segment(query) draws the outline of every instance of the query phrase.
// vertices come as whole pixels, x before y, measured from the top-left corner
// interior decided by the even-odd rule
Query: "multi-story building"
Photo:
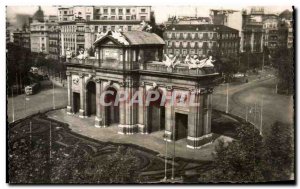
[[[279,14],[280,22],[280,27],[282,34],[283,32],[284,37],[283,38],[287,41],[283,41],[283,43],[286,43],[287,48],[292,48],[293,46],[293,41],[294,37],[293,32],[293,13],[291,11],[287,10],[286,10]]]
[[[220,52],[224,55],[235,54],[237,55],[239,51],[239,31],[228,27],[223,25],[206,24],[194,25],[187,25],[176,24],[167,26],[164,36],[166,42],[165,51],[168,54],[173,54],[177,55],[186,56],[187,54],[192,55],[206,56],[209,54],[216,54]]]
[[[20,30],[13,32],[13,43],[17,46],[19,46],[25,48],[30,49],[30,32],[27,30],[23,30],[19,31]]]
[[[96,38],[98,32],[105,32],[109,30],[119,30],[126,31],[135,30],[139,28],[140,24],[143,20],[149,23],[151,12],[151,6],[74,6],[72,7],[63,7],[58,9],[58,21],[60,26],[61,32],[61,54],[65,56],[66,49],[68,48],[77,53],[79,49],[82,48],[88,49],[92,47],[92,45]]]
[[[56,27],[52,27],[49,32],[48,34],[49,38],[49,57],[53,59],[59,59],[60,53],[60,30]]]
[[[275,53],[276,49],[283,47],[292,47],[293,35],[291,21],[292,23],[291,17],[292,19],[291,12],[288,14],[291,16],[287,16],[288,13],[285,11],[280,15],[272,13],[266,13],[263,8],[255,7],[254,6],[248,14],[246,10],[243,11],[242,41],[242,50],[253,53],[262,53],[267,47],[271,55]]]
[[[50,50],[49,43],[49,34],[54,32],[51,31],[57,31],[58,27],[58,24],[56,23],[42,22],[34,22],[30,24],[30,29],[31,35],[30,33],[31,45],[31,51],[39,53],[40,52],[47,54],[49,54],[49,48]]]

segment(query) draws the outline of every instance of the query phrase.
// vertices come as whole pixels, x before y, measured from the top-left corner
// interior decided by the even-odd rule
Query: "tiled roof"
[[[116,42],[126,46],[129,45],[164,45],[165,43],[163,39],[156,34],[142,31],[134,31],[120,32],[122,33],[116,32],[110,32],[111,31],[108,32],[102,36],[101,36],[95,40],[94,44],[100,43],[103,39],[108,38],[109,38],[112,40],[116,41]]]
[[[130,45],[164,45],[165,43],[163,39],[156,34],[154,33],[145,32],[141,31],[126,31],[128,32],[123,32],[123,34],[127,40],[128,40]]]

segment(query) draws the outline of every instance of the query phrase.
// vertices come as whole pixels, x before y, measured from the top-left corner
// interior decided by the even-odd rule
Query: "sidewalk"
[[[131,135],[124,135],[118,134],[117,124],[106,128],[98,128],[94,127],[94,117],[85,118],[85,119],[80,118],[76,115],[67,115],[66,109],[61,109],[47,113],[47,116],[53,119],[69,124],[70,129],[74,132],[100,141],[107,142],[121,143],[134,144],[158,152],[161,156],[165,156],[165,142],[163,138],[164,131],[161,131],[148,134],[141,134],[139,133]],[[212,143],[207,145],[200,149],[190,149],[186,147],[186,138],[175,142],[175,156],[178,157],[197,160],[203,160],[207,161],[213,159],[212,154],[219,138],[223,138],[226,140],[231,140],[231,138],[223,136],[221,136]],[[172,156],[173,150],[173,143],[168,143],[167,150],[168,148],[168,156]]]

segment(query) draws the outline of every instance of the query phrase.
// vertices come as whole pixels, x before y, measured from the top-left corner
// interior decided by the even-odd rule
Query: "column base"
[[[68,115],[72,115],[72,107],[71,106],[67,106],[67,113]]]
[[[103,126],[102,125],[102,118],[100,118],[96,116],[95,117],[95,125],[94,126],[98,128],[105,127]]]
[[[137,124],[138,128],[138,133],[145,134],[149,134],[147,130],[145,125],[141,124]]]
[[[118,127],[118,134],[133,134],[138,132],[138,126],[137,124],[131,125],[125,125],[119,124]]]
[[[188,136],[187,139],[187,148],[196,149],[200,149],[205,146],[213,142],[212,133],[208,134],[207,134],[200,137],[196,137]]]
[[[81,109],[79,109],[79,117],[82,118],[86,118],[85,113],[85,111]]]
[[[171,131],[165,130],[164,135],[164,140],[169,142],[173,141],[173,135]]]

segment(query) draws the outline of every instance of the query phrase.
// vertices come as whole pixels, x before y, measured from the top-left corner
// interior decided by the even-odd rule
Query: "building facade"
[[[97,33],[101,32],[112,31],[128,31],[135,30],[140,27],[140,23],[143,21],[150,22],[151,8],[150,6],[75,6],[71,7],[65,7],[59,8],[59,12],[58,21],[60,26],[61,32],[61,54],[65,56],[65,53],[68,48],[77,53],[80,48],[88,49],[92,48],[92,45],[96,38]]]
[[[31,48],[30,36],[30,32],[27,30],[23,30],[21,31],[14,31],[13,34],[13,43],[17,46],[18,46],[29,49]]]
[[[264,8],[254,7],[248,13],[245,9],[243,12],[242,38],[241,44],[243,53],[244,52],[259,53],[263,52],[265,48],[269,48],[268,49],[271,55],[275,53],[278,48],[287,47],[291,47],[293,39],[292,33],[292,29],[291,25],[292,21],[288,19],[293,17],[290,16],[287,20],[284,16],[287,14],[283,14],[283,16],[276,14],[265,13]]]
[[[189,54],[190,55],[197,55],[201,57],[219,53],[221,49],[222,55],[237,55],[239,51],[239,31],[228,27],[223,25],[206,24],[194,25],[173,24],[168,26],[164,34],[164,38],[166,42],[165,52],[169,54],[180,55],[184,57]]]
[[[51,50],[52,52],[52,45],[50,51],[49,40],[49,36],[51,32],[51,38],[54,31],[56,31],[58,32],[58,24],[54,22],[38,22],[34,21],[34,22],[30,24],[30,33],[31,47],[31,51],[34,52],[38,53],[43,52],[41,53],[49,54]]]
[[[161,130],[165,131],[164,138],[168,141],[186,138],[188,148],[199,148],[203,145],[208,142],[212,135],[211,130],[212,90],[214,85],[213,81],[218,77],[218,73],[215,72],[213,68],[201,69],[189,69],[188,65],[182,64],[169,68],[162,62],[163,56],[164,41],[156,34],[139,31],[122,32],[122,36],[115,38],[109,33],[105,36],[99,39],[94,43],[98,56],[81,60],[75,59],[71,59],[67,60],[68,101],[67,112],[76,116],[83,118],[95,116],[95,127],[105,127],[117,125],[119,134],[130,134],[137,133],[146,134]],[[137,94],[139,99],[144,99],[147,95],[151,96],[152,92],[156,92],[160,96],[147,106],[147,102],[142,100],[142,103],[131,103],[134,95]],[[116,104],[116,99],[122,98],[119,92],[129,94],[122,102]],[[195,103],[194,107],[187,105],[188,101]],[[109,92],[108,96],[102,96],[105,92]],[[101,100],[108,104],[104,105],[100,102]]]

